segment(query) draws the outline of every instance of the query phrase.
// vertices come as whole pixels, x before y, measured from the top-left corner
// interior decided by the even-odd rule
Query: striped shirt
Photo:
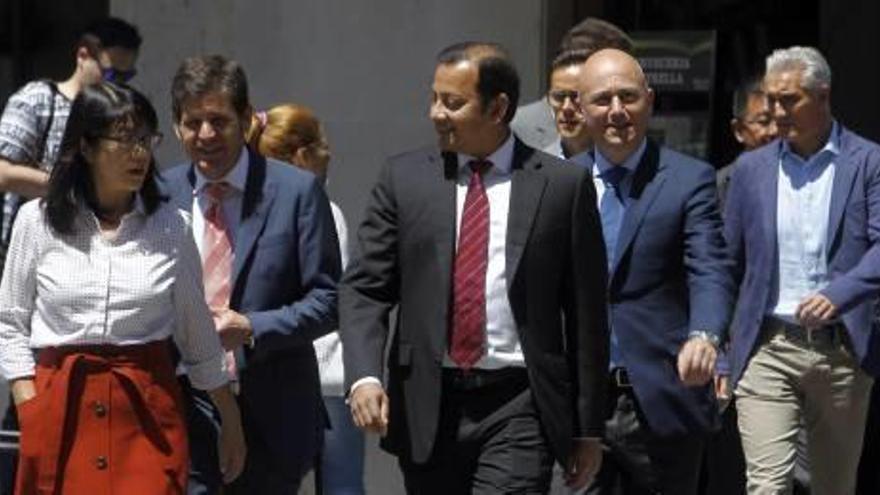
[[[117,231],[111,236],[101,232],[96,218],[87,207],[81,208],[71,235],[59,235],[49,227],[39,200],[32,200],[22,207],[16,220],[0,288],[0,372],[7,380],[34,375],[33,349],[70,345],[135,345],[174,337],[194,386],[201,389],[217,388],[226,382],[224,354],[203,294],[200,259],[192,237],[189,215],[163,203],[152,215],[146,216],[140,203],[123,218]]]
[[[16,164],[32,165],[46,172],[50,172],[57,158],[67,121],[71,108],[71,101],[61,93],[53,90],[47,81],[34,81],[24,86],[9,98],[0,121],[0,157]],[[4,198],[3,211],[3,221],[0,234],[2,240],[8,240],[13,217],[22,200],[18,195],[7,193]],[[42,141],[47,125],[51,125],[44,145]]]

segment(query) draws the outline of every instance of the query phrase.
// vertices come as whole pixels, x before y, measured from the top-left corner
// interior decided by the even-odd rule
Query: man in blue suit
[[[793,47],[776,51],[767,58],[764,90],[781,138],[741,156],[732,179],[725,211],[725,232],[733,259],[735,279],[740,285],[739,299],[731,332],[731,361],[740,428],[746,460],[749,493],[789,493],[799,428],[806,428],[813,494],[855,494],[855,476],[862,445],[872,376],[880,370],[880,344],[871,325],[880,281],[880,146],[851,133],[833,118],[830,105],[831,71],[822,54],[810,47]]]
[[[592,170],[597,192],[609,264],[609,295],[611,331],[610,408],[607,416],[605,441],[608,452],[591,493],[666,493],[679,495],[696,494],[700,461],[707,434],[717,425],[717,407],[710,384],[713,375],[718,343],[727,325],[732,305],[732,288],[726,267],[720,219],[716,199],[714,169],[710,165],[661,147],[645,137],[654,96],[637,61],[625,52],[608,48],[591,55],[584,64],[584,89],[580,99],[586,123],[594,143]]]
[[[237,62],[218,56],[187,58],[178,69],[171,86],[175,131],[191,161],[162,174],[168,195],[184,210],[192,213],[194,237],[202,255],[206,290],[220,336],[239,385],[239,400],[248,448],[247,464],[241,477],[222,491],[226,494],[295,494],[302,478],[312,466],[326,423],[312,341],[336,328],[336,282],[340,275],[339,249],[329,203],[318,180],[307,172],[257,155],[243,144],[251,116],[245,73]],[[218,493],[221,476],[215,469],[215,429],[203,398],[192,392],[188,413],[192,469],[189,493]]]

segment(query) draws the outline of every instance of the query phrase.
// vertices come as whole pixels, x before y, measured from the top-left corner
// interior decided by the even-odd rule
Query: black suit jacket
[[[430,148],[392,157],[385,166],[374,189],[358,234],[361,256],[348,268],[340,288],[340,312],[347,385],[365,376],[383,376],[383,353],[388,337],[392,335],[386,387],[390,400],[389,432],[382,445],[392,453],[417,463],[428,460],[437,430],[441,399],[442,360],[446,354],[455,240],[457,156]],[[593,184],[588,172],[515,141],[506,252],[506,270],[509,299],[528,370],[530,388],[555,455],[561,461],[567,460],[572,437],[598,437],[603,433],[605,392],[608,361],[608,336],[606,310],[606,261]],[[398,307],[397,331],[389,335],[389,312]]]

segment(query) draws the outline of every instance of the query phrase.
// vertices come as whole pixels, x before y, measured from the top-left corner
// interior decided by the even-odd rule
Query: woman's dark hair
[[[52,229],[61,234],[71,234],[74,230],[74,221],[83,204],[97,212],[97,202],[94,180],[89,169],[89,164],[83,152],[83,146],[94,146],[101,137],[117,135],[124,133],[132,134],[157,133],[158,121],[155,110],[147,98],[131,87],[107,82],[103,82],[97,85],[84,87],[73,101],[58,157],[49,178],[47,197],[43,199],[48,222]],[[147,214],[153,214],[162,199],[156,181],[156,159],[151,158],[147,174],[139,193]]]

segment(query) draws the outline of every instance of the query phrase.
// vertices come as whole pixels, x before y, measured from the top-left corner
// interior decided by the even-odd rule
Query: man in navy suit
[[[880,280],[880,146],[851,133],[833,118],[830,105],[831,71],[822,54],[811,47],[792,47],[774,52],[767,59],[764,90],[781,138],[741,156],[734,172],[725,209],[725,232],[733,259],[735,279],[741,285],[731,336],[731,361],[740,429],[746,460],[749,493],[785,493],[791,490],[797,434],[806,427],[813,493],[855,494],[855,477],[861,448],[872,378],[880,369],[880,344],[872,327],[873,313]]]
[[[193,234],[202,255],[208,298],[214,285],[226,286],[225,302],[212,306],[218,332],[235,369],[240,391],[238,396],[248,448],[248,460],[243,475],[222,491],[226,494],[296,494],[301,479],[312,466],[326,423],[312,341],[336,328],[336,282],[340,275],[339,249],[329,203],[318,180],[308,172],[259,156],[244,146],[244,136],[251,119],[245,74],[238,63],[218,56],[186,58],[171,83],[175,131],[191,161],[163,174],[167,193],[182,209],[193,213]],[[215,429],[203,398],[192,393],[188,412],[192,469],[189,493],[218,493],[221,475],[215,469]],[[228,242],[229,249],[217,249]]]
[[[605,439],[608,452],[591,493],[665,493],[683,495],[696,493],[700,460],[707,435],[717,424],[717,407],[710,384],[717,355],[717,346],[728,323],[733,295],[725,260],[721,226],[716,197],[714,170],[710,165],[659,146],[645,137],[654,96],[635,58],[617,49],[604,49],[590,56],[583,66],[584,84],[581,100],[585,121],[594,143],[592,169],[608,255],[611,344],[610,382],[611,392]]]

